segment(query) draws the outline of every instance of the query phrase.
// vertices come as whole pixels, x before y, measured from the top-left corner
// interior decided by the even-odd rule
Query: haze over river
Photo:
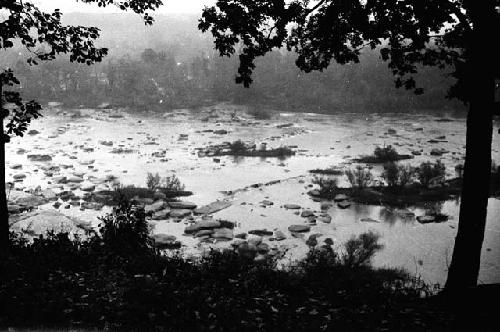
[[[459,199],[444,202],[437,207],[451,218],[443,223],[420,224],[408,211],[421,216],[429,209],[437,209],[435,204],[404,209],[354,204],[348,209],[341,209],[333,205],[326,211],[320,209],[320,203],[307,196],[313,177],[308,170],[330,166],[353,167],[351,160],[363,154],[371,154],[376,146],[393,145],[400,154],[422,153],[407,162],[415,166],[424,161],[441,159],[447,167],[448,178],[455,177],[455,165],[463,163],[465,139],[465,120],[420,114],[345,114],[333,115],[278,113],[270,120],[257,120],[240,108],[226,103],[196,110],[179,110],[162,114],[133,114],[103,109],[66,110],[55,107],[44,110],[44,117],[33,122],[29,129],[39,131],[21,138],[15,138],[7,147],[7,179],[12,182],[17,174],[16,189],[51,188],[55,193],[68,189],[70,184],[55,184],[53,177],[81,175],[85,181],[71,188],[78,194],[85,186],[96,185],[95,191],[112,187],[113,183],[102,180],[111,175],[116,176],[121,184],[144,187],[148,171],[165,176],[175,173],[193,195],[184,199],[201,206],[224,198],[232,205],[214,214],[214,218],[236,222],[235,234],[256,229],[280,230],[287,235],[281,242],[264,240],[272,247],[287,248],[291,257],[300,257],[307,249],[305,242],[309,234],[321,234],[318,243],[329,237],[339,246],[353,235],[372,230],[378,232],[385,247],[374,259],[375,266],[403,267],[433,283],[444,283],[458,225]],[[265,142],[268,147],[297,146],[297,154],[287,159],[248,157],[240,158],[199,156],[197,148],[239,139],[258,144]],[[490,198],[479,282],[500,282],[500,199]],[[169,219],[151,221],[153,232],[175,235],[187,252],[196,252],[214,244],[200,243],[198,239],[183,234],[188,221],[175,222]],[[304,238],[293,237],[287,229],[291,224],[305,224],[304,218],[285,208],[283,204],[297,204],[316,213],[326,213],[332,217],[331,223],[318,222]],[[100,223],[97,217],[109,212],[110,208],[81,210],[79,206],[53,208],[52,202],[38,207],[42,210],[57,210],[62,214],[90,222],[94,227]],[[500,162],[498,123],[494,127],[493,160]],[[33,154],[49,155],[53,160],[46,162],[32,162],[26,157]],[[430,150],[445,149],[441,156],[430,156]],[[377,179],[383,167],[375,165],[372,171]],[[370,218],[380,222],[362,222],[362,218]],[[341,178],[338,184],[348,186],[346,179]],[[215,134],[216,130],[227,130],[227,134]],[[231,242],[222,242],[216,246],[229,246]],[[274,204],[261,204],[265,200]]]

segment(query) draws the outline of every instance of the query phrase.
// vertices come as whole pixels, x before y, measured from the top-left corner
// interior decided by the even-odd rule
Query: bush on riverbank
[[[188,259],[177,254],[165,255],[156,250],[147,236],[143,214],[129,205],[123,205],[105,218],[99,231],[85,239],[73,238],[65,233],[49,233],[36,239],[31,243],[13,234],[10,255],[0,260],[0,322],[0,327],[64,327],[182,331],[242,331],[258,330],[263,331],[346,330],[369,331],[380,329],[427,330],[446,326],[449,316],[423,304],[420,296],[432,294],[430,288],[418,280],[399,270],[372,268],[367,262],[379,248],[376,236],[368,234],[351,240],[339,253],[328,243],[313,246],[303,260],[289,265],[286,269],[277,269],[276,260],[271,259],[258,263],[240,256],[234,251],[214,251],[200,259]]]

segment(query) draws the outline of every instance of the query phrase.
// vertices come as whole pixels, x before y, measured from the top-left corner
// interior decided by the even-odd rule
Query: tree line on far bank
[[[403,113],[416,111],[435,113],[464,111],[462,104],[445,99],[446,91],[452,81],[444,72],[423,67],[419,73],[419,81],[426,91],[423,95],[417,95],[395,88],[392,74],[380,61],[378,51],[368,51],[362,54],[363,59],[359,64],[333,65],[323,72],[305,74],[295,67],[296,54],[280,51],[274,51],[258,61],[253,85],[248,89],[233,83],[238,64],[238,58],[220,58],[211,51],[203,52],[183,62],[175,51],[167,46],[164,50],[144,49],[140,55],[110,56],[104,62],[90,66],[69,62],[63,57],[31,67],[20,59],[14,67],[21,84],[19,90],[29,98],[34,98],[43,103],[54,101],[60,102],[69,107],[95,107],[105,102],[117,107],[127,107],[134,110],[143,111],[147,110],[166,111],[177,108],[190,108],[225,101],[259,107],[273,108],[278,110],[329,113],[352,112],[398,112]]]

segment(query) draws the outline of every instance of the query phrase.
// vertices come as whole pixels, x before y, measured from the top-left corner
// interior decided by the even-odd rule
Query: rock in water
[[[416,218],[418,222],[424,224],[428,223],[432,223],[436,221],[436,218],[433,216],[427,215],[423,215],[425,216],[417,216],[417,218]]]
[[[231,202],[223,200],[224,201],[216,201],[204,206],[195,209],[194,212],[196,214],[212,214],[227,208],[231,206],[232,204]]]
[[[18,190],[12,190],[9,195],[8,199],[10,203],[14,205],[18,205],[31,208],[47,203],[48,201],[49,200],[44,197],[35,195]]]
[[[168,205],[173,209],[194,209],[198,206],[194,203],[185,201],[180,201],[176,202],[174,201],[172,202],[168,202]]]
[[[188,216],[191,215],[192,211],[193,210],[185,209],[175,209],[171,210],[170,216],[174,218],[183,218]]]
[[[286,236],[282,231],[278,230],[276,232],[275,230],[274,237],[276,241],[281,241],[287,238],[286,237]]]
[[[342,209],[346,209],[346,208],[350,207],[351,203],[347,201],[341,201],[337,203],[337,206]]]
[[[158,200],[152,204],[146,205],[145,208],[145,212],[147,213],[151,213],[157,212],[161,210],[166,206],[166,202],[162,200]]]
[[[331,223],[332,217],[329,215],[323,215],[319,217],[318,216],[317,221],[319,221],[323,223]]]
[[[273,232],[266,229],[254,229],[256,230],[251,230],[247,233],[260,236],[269,236],[273,235]]]
[[[231,229],[225,228],[219,228],[221,229],[217,229],[211,236],[212,237],[219,240],[232,240],[234,237],[233,231]]]
[[[299,233],[304,232],[309,232],[310,230],[310,226],[306,225],[292,225],[288,227],[288,230],[291,232],[295,232]]]
[[[39,162],[43,162],[52,161],[52,157],[50,155],[38,154],[34,154],[32,155],[28,155],[27,157],[30,161]]]
[[[362,222],[366,222],[375,223],[379,223],[379,221],[371,218],[363,218],[359,220]]]
[[[155,212],[154,213],[152,217],[152,220],[165,220],[169,217],[171,210],[168,208],[166,208],[159,211]]]
[[[303,212],[302,210],[301,217],[305,218],[309,217],[314,216],[314,212],[310,210],[304,210]]]
[[[349,199],[349,197],[343,194],[338,194],[334,197],[334,201],[337,202],[339,202]]]

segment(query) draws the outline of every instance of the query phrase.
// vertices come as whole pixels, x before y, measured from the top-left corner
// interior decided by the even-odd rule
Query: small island
[[[229,156],[256,157],[271,157],[284,158],[295,155],[296,152],[289,147],[285,146],[272,149],[268,149],[265,143],[263,143],[258,147],[254,144],[249,144],[239,140],[232,142],[227,142],[217,145],[213,145],[206,148],[205,150],[199,151],[198,156],[201,157],[210,156],[208,157]]]

